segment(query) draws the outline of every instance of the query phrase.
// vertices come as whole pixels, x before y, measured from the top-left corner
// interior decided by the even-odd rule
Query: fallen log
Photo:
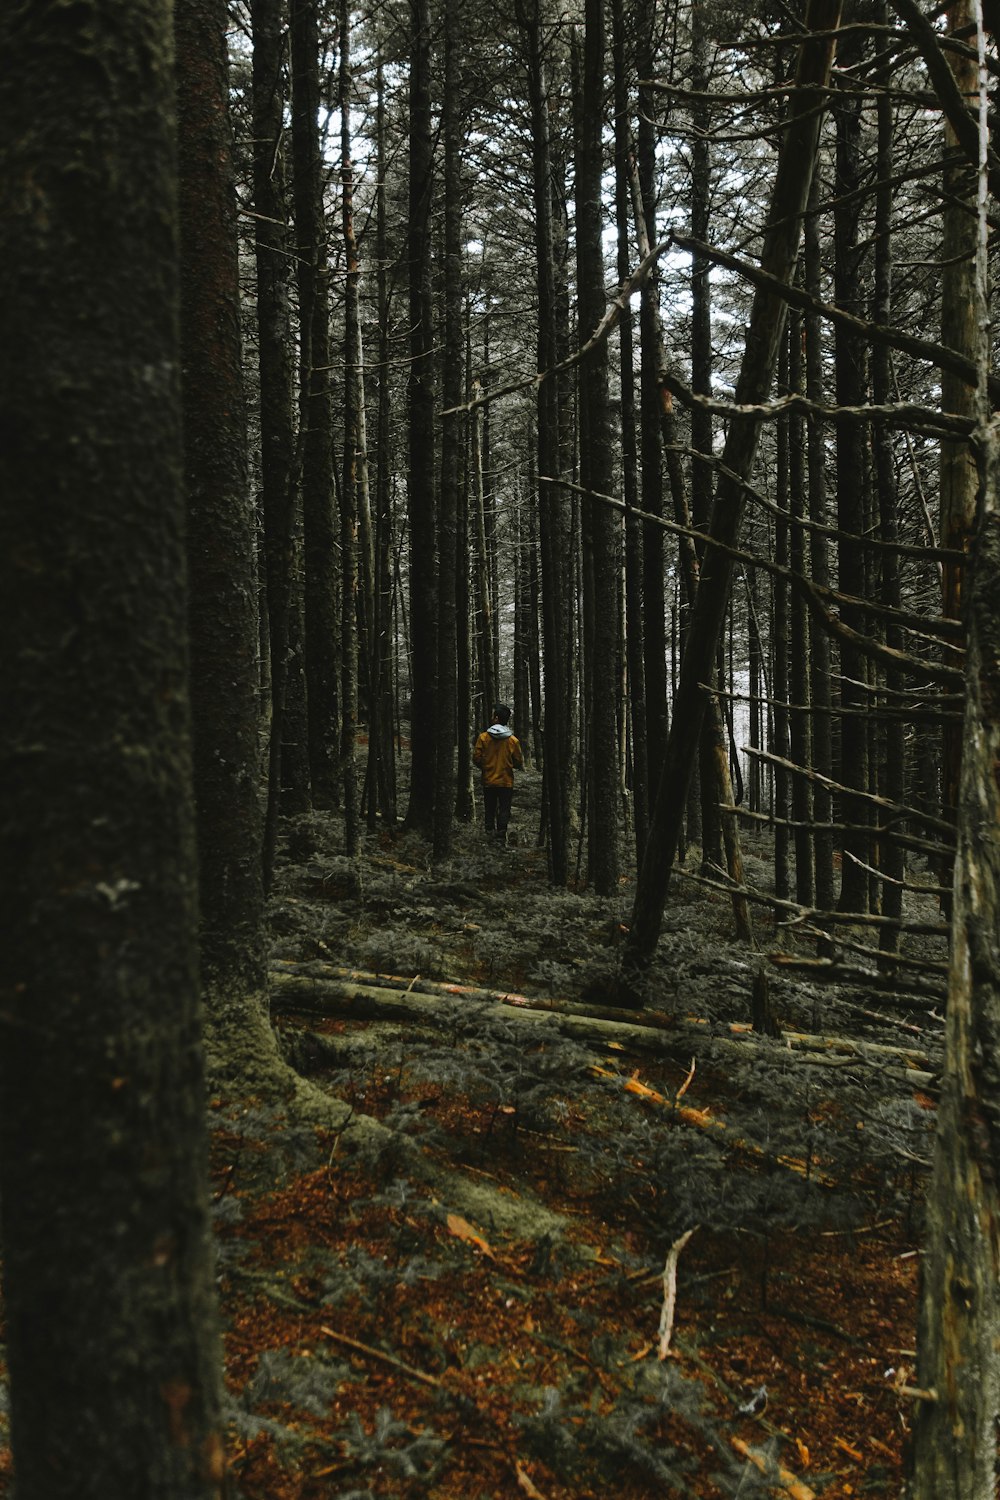
[[[749,1054],[767,1043],[748,1026],[730,1022],[721,1033],[707,1021],[640,1012],[604,1011],[571,1002],[538,1000],[428,981],[403,981],[401,976],[364,975],[366,982],[317,975],[287,965],[272,971],[272,1010],[348,1015],[361,1019],[410,1020],[424,1025],[440,1016],[442,1007],[458,997],[482,1007],[481,1014],[544,1026],[589,1045],[599,1041],[615,1050],[628,1049],[658,1053],[673,1052],[694,1033]],[[837,1068],[863,1066],[897,1082],[931,1091],[937,1086],[936,1059],[923,1049],[818,1036],[787,1030],[771,1042],[771,1057],[779,1049],[803,1063]],[[384,977],[394,978],[395,984],[383,984]],[[417,982],[426,988],[411,988]]]

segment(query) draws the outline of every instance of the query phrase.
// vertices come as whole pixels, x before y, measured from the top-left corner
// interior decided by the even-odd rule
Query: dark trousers
[[[504,832],[509,824],[513,792],[513,788],[484,785],[483,789],[486,830]]]

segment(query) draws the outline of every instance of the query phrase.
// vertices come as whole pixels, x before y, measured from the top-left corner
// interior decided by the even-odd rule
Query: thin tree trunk
[[[374,830],[377,812],[393,826],[396,821],[396,787],[393,736],[392,524],[391,457],[391,384],[389,374],[390,342],[390,302],[387,271],[388,245],[386,202],[386,179],[387,165],[384,70],[381,58],[377,70],[377,118],[376,122],[378,177],[376,192],[376,244],[378,319],[378,398],[376,424],[376,449],[378,457],[375,489],[373,621],[370,681],[368,775],[369,793],[368,827]]]
[[[836,93],[832,109],[837,132],[834,221],[835,302],[839,307],[860,316],[862,249],[859,244],[861,149],[861,98],[853,87]],[[867,458],[861,423],[839,423],[836,429],[836,479],[838,527],[842,535],[838,543],[838,579],[840,591],[860,599],[866,597],[865,558],[860,538],[865,535],[864,474]],[[863,794],[868,788],[867,723],[857,710],[868,700],[863,684],[868,670],[866,659],[853,645],[840,641],[840,781]],[[843,795],[841,821],[854,826],[844,834],[839,910],[868,911],[868,875],[864,866],[871,864],[868,805],[863,798]],[[839,405],[856,406],[865,402],[864,346],[860,335],[840,326],[834,332],[835,397]],[[863,41],[852,35],[842,47],[841,63],[848,69],[861,62]],[[863,634],[867,628],[863,610],[846,602],[841,608],[842,619],[853,630]],[[854,5],[847,7],[847,20],[853,19]]]
[[[873,321],[888,326],[891,314],[892,264],[892,189],[893,105],[888,91],[878,96],[877,186],[875,208],[875,253]],[[872,442],[879,507],[879,538],[893,545],[898,539],[896,470],[890,432],[883,421],[874,420]],[[898,804],[906,803],[906,766],[905,723],[901,716],[893,716],[879,724],[881,743],[879,793]],[[888,879],[882,882],[879,909],[883,915],[896,919],[902,916],[904,864],[903,848],[893,839],[882,839],[876,864]],[[876,407],[892,400],[892,376],[888,347],[876,343],[871,353],[872,397]],[[881,553],[880,599],[889,608],[900,608],[901,601],[898,557],[891,549]],[[890,923],[880,929],[879,949],[893,953],[899,944],[899,929]],[[889,694],[903,689],[903,674],[889,670],[884,677]],[[886,643],[897,649],[903,648],[902,632],[890,623],[886,629]],[[887,83],[890,64],[887,48],[879,60]],[[888,5],[880,5],[882,25],[888,24]]]
[[[340,15],[339,103],[341,122],[341,195],[346,277],[344,299],[344,469],[340,491],[341,597],[340,644],[341,666],[341,712],[340,761],[344,799],[345,852],[352,858],[357,852],[360,831],[356,766],[355,761],[359,694],[358,588],[359,574],[359,506],[360,470],[365,461],[363,431],[364,391],[360,312],[360,266],[354,223],[354,178],[351,143],[351,10],[347,0],[342,0]]]
[[[827,783],[833,776],[830,637],[824,630],[814,630],[811,640],[810,667],[810,695],[813,706],[813,767],[825,780],[816,780],[812,803],[817,829],[814,836],[815,899],[820,911],[832,911],[835,903],[833,832],[828,831],[833,819],[833,801]],[[807,427],[808,491],[809,516],[814,525],[810,533],[810,570],[813,583],[825,589],[830,583],[828,540],[819,527],[827,524],[827,453],[822,419],[810,416]],[[820,405],[825,399],[823,331],[819,317],[806,313],[806,387],[809,400]],[[821,288],[821,237],[817,205],[818,193],[813,189],[804,231],[804,269],[806,289],[817,295]]]
[[[950,125],[944,127],[944,147],[949,159],[943,172],[943,208],[941,299],[941,342],[974,358],[979,334],[975,325],[974,268],[976,237],[974,169],[964,154],[956,150],[956,137]],[[940,457],[940,547],[968,552],[974,523],[977,486],[976,463],[967,443],[942,441]],[[950,817],[955,815],[961,769],[962,735],[957,727],[943,734],[941,765],[941,789],[943,805]],[[976,391],[955,375],[941,371],[941,410],[974,416],[976,408]],[[964,566],[950,561],[944,564],[942,575],[942,615],[957,619],[962,618]],[[974,96],[977,86],[977,64],[967,54],[949,52],[945,54],[962,96]],[[947,8],[948,30],[965,36],[976,27],[974,0],[954,0]],[[950,884],[948,864],[941,869],[941,884]]]
[[[495,675],[494,628],[487,531],[482,442],[483,408],[475,407],[471,420],[471,467],[473,514],[473,535],[475,570],[475,608],[479,690],[480,698],[480,720],[485,721],[497,703],[498,688]],[[473,395],[480,392],[478,379],[473,378]]]
[[[558,485],[544,481],[560,478],[563,469],[560,448],[561,384],[556,376],[544,380],[538,389],[537,436],[539,486],[539,518],[545,702],[544,723],[544,808],[550,880],[564,886],[568,877],[569,805],[569,741],[566,687],[569,665],[564,648],[563,629],[567,614],[567,503]],[[550,100],[544,65],[538,0],[518,0],[518,16],[525,47],[531,113],[533,189],[536,226],[536,274],[538,305],[538,372],[551,371],[559,359],[553,168],[549,131]]]
[[[668,716],[664,538],[661,528],[646,524],[642,539],[643,581],[644,661],[650,789],[652,797],[667,744]],[[658,275],[654,271],[644,284],[640,301],[640,442],[642,510],[660,518],[664,513],[661,435],[662,408],[665,397],[660,384]],[[654,29],[656,13],[655,0],[639,0],[638,30],[639,112],[636,147],[642,214],[649,243],[657,242],[655,95],[640,84],[656,77]]]
[[[792,706],[789,718],[790,758],[796,765],[813,765],[814,743],[812,729],[810,669],[812,637],[812,626],[805,601],[798,591],[793,591],[790,603],[791,639],[789,690]],[[804,521],[807,507],[806,444],[804,422],[800,415],[792,415],[789,420],[789,496],[791,516],[790,539],[790,566],[801,577],[807,576],[807,548]],[[812,816],[812,784],[807,778],[796,776],[792,778],[791,795],[792,818],[796,825],[794,830],[796,899],[803,906],[813,906],[815,893],[813,852],[809,826]],[[800,313],[789,312],[789,387],[792,392],[802,392],[804,384],[803,320]]]
[[[329,293],[324,204],[324,172],[319,139],[320,85],[320,42],[316,0],[290,0],[293,168],[300,331],[300,410],[304,601],[304,642],[309,776],[314,798],[329,806],[337,799],[338,667],[339,626],[337,610],[336,537],[333,497],[332,407],[330,385]]]
[[[645,689],[644,634],[642,594],[642,524],[629,513],[638,505],[639,490],[634,363],[633,319],[628,310],[619,323],[621,408],[622,482],[626,508],[625,533],[624,625],[627,672],[627,697],[631,751],[631,782],[634,834],[637,862],[641,861],[648,830],[650,795]],[[623,0],[614,0],[612,10],[615,90],[615,183],[617,230],[617,275],[623,284],[631,272],[630,209],[631,140],[625,18]]]
[[[732,561],[709,547],[699,587],[647,849],[639,879],[626,953],[632,963],[642,963],[655,949],[680,830],[681,812],[705,709],[702,685],[714,662],[728,603]],[[818,144],[821,109],[835,47],[828,33],[839,23],[840,0],[808,0],[807,35],[800,45],[794,94],[779,157],[762,253],[763,268],[783,282],[793,274]],[[765,401],[773,377],[786,308],[778,294],[758,288],[754,293],[745,353],[735,393],[735,406]],[[710,533],[727,546],[738,540],[745,498],[739,479],[750,474],[760,426],[750,415],[733,416],[723,454],[725,467],[734,477],[719,476]]]
[[[252,72],[254,138],[253,181],[261,441],[261,505],[263,516],[270,694],[269,756],[262,867],[265,890],[271,885],[280,808],[281,761],[286,711],[296,489],[292,412],[291,335],[288,280],[289,238],[285,225],[286,209],[282,144],[284,97],[283,80],[282,0],[252,0],[253,47]]]
[[[464,420],[457,412],[445,419],[441,448],[441,480],[438,513],[438,629],[437,652],[438,694],[436,733],[436,793],[433,848],[437,860],[446,857],[450,849],[455,808],[458,669],[457,569],[459,564],[458,523],[464,432]],[[445,167],[444,196],[444,353],[442,387],[444,408],[453,410],[461,404],[463,392],[463,324],[462,245],[463,223],[461,153],[463,122],[460,106],[461,74],[458,0],[446,0],[444,23],[445,66],[443,132]]]
[[[609,895],[617,888],[619,779],[616,686],[619,633],[620,532],[618,518],[611,508],[586,501],[582,516],[588,615],[586,666],[589,706],[586,722],[591,813],[590,874],[597,895]],[[580,339],[587,339],[605,315],[602,202],[605,32],[602,0],[587,0],[584,38],[583,81],[577,124],[576,215],[577,274]],[[607,343],[603,339],[579,367],[581,413],[580,470],[582,487],[606,495],[613,486]]]
[[[428,835],[433,831],[436,763],[435,744],[437,685],[437,626],[436,511],[434,446],[435,422],[433,302],[431,243],[431,214],[433,191],[433,144],[431,106],[431,22],[429,0],[410,0],[409,217],[407,252],[409,275],[410,364],[408,379],[408,455],[409,583],[411,647],[411,780],[406,825]]]

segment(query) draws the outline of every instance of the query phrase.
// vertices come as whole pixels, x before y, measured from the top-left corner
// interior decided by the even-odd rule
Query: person
[[[481,769],[484,803],[486,834],[495,833],[500,843],[505,843],[512,804],[514,777],[514,769],[523,769],[524,762],[520,744],[510,727],[511,709],[503,703],[496,705],[493,711],[493,724],[477,737],[473,753],[474,763]]]

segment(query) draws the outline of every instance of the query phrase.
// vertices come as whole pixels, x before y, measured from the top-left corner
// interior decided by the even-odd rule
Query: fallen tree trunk
[[[456,998],[483,1007],[483,1014],[548,1027],[577,1041],[661,1053],[675,1051],[694,1036],[703,1036],[721,1045],[749,1052],[761,1045],[761,1039],[749,1026],[730,1022],[721,1033],[710,1021],[637,1012],[634,1019],[617,1009],[607,1012],[568,1001],[546,1000],[398,976],[361,975],[360,971],[332,970],[334,966],[312,965],[272,969],[272,1011],[348,1015],[358,1019],[405,1020],[426,1024],[440,1018],[447,1005]],[[931,1090],[937,1082],[936,1059],[928,1049],[864,1042],[785,1030],[772,1042],[800,1062],[837,1068],[865,1066],[892,1080]]]

